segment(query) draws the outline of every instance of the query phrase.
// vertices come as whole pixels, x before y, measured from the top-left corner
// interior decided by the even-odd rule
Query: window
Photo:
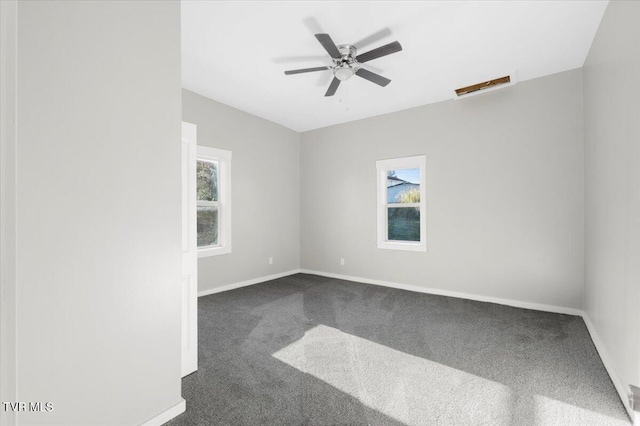
[[[223,254],[231,252],[231,152],[203,146],[198,146],[197,151],[196,173],[197,185],[197,237],[198,257],[202,257]]]
[[[426,251],[426,226],[425,221],[426,213],[425,176],[426,156],[422,155],[402,158],[377,161],[377,203],[378,207],[377,216],[378,227],[377,234],[377,248],[416,251]]]

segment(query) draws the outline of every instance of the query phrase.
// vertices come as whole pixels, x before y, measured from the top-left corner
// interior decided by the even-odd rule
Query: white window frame
[[[202,247],[197,248],[198,258],[213,256],[231,253],[232,249],[231,240],[231,166],[232,152],[225,150],[205,146],[197,145],[197,160],[214,161],[218,163],[218,202],[205,202],[209,205],[213,205],[218,206],[218,245]]]
[[[426,252],[426,179],[425,175],[426,163],[426,155],[420,155],[400,158],[380,160],[376,161],[377,175],[377,247],[380,249],[387,249]],[[388,212],[387,187],[387,172],[393,170],[419,168],[420,174],[420,203],[406,203],[402,205],[392,205],[395,207],[419,207],[420,211],[420,242],[400,241],[392,241],[388,240],[388,223],[387,216]]]

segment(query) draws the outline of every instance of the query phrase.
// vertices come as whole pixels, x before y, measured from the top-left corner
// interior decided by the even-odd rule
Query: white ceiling
[[[298,131],[304,131],[450,99],[455,88],[495,78],[516,71],[519,82],[583,66],[608,1],[436,1],[412,2],[318,1],[314,2],[288,1],[230,2],[182,1],[182,71],[184,88]],[[284,76],[284,70],[330,65],[331,59],[312,34],[327,32],[337,44],[353,44],[374,34],[381,36],[373,42],[356,45],[362,53],[395,40],[401,43],[403,51],[367,62],[364,67],[393,81],[383,88],[356,76],[341,84],[335,97],[323,97],[333,75],[328,71]]]

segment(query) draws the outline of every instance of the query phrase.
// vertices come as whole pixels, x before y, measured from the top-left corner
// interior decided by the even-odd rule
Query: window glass
[[[219,223],[218,176],[218,162],[209,160],[197,159],[197,247],[218,246]]]
[[[391,207],[387,209],[388,231],[388,241],[420,241],[420,207],[409,207],[395,208]]]
[[[218,201],[218,163],[214,161],[197,160],[197,196],[198,201]]]
[[[389,170],[387,173],[387,203],[420,203],[420,168],[412,168],[408,169]]]
[[[218,245],[218,232],[219,210],[217,206],[197,206],[197,246],[200,247]]]

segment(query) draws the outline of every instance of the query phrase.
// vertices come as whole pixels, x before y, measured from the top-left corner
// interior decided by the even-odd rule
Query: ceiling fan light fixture
[[[341,81],[345,81],[352,77],[355,73],[354,69],[348,65],[342,65],[335,68],[334,69],[334,75],[337,79]]]

